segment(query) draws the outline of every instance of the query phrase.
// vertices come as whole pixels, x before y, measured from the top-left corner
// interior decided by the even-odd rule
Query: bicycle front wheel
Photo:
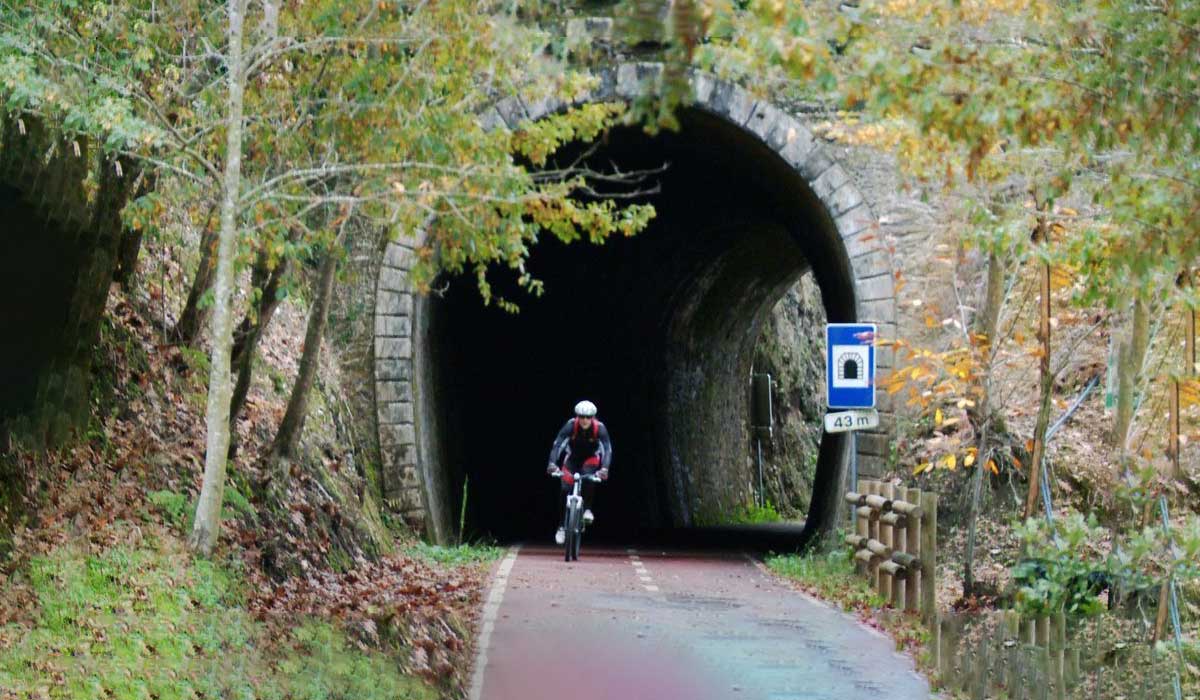
[[[578,541],[580,536],[579,527],[581,516],[581,511],[579,507],[571,507],[568,512],[565,526],[564,561],[571,562],[573,558],[577,558],[578,546]]]

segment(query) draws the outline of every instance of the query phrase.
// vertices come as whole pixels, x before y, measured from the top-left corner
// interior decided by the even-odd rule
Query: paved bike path
[[[487,605],[471,700],[674,700],[790,700],[923,699],[931,697],[926,681],[914,672],[911,660],[895,652],[891,641],[832,608],[812,600],[779,583],[745,559],[736,556],[587,547],[586,541],[580,562],[564,563],[560,547],[527,545],[504,562]]]

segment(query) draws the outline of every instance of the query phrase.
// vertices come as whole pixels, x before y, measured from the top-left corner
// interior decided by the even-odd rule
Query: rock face
[[[810,275],[805,275],[773,308],[760,333],[754,353],[754,373],[770,373],[773,381],[773,436],[761,439],[763,464],[763,489],[767,500],[787,519],[803,518],[808,511],[815,479],[822,429],[825,390],[823,329],[826,321],[819,290]],[[751,444],[751,459],[757,460],[757,445]]]

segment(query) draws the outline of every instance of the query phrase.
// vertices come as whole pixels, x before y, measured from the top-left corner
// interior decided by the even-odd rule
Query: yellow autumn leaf
[[[990,458],[987,463],[987,468],[994,474],[999,474],[998,468],[995,461]]]
[[[957,455],[951,454],[943,458],[942,463],[945,468],[954,471],[957,467]]]
[[[964,467],[970,467],[974,464],[976,459],[975,454],[968,454],[964,459],[963,463]]]
[[[924,462],[914,467],[914,475],[918,475],[932,470],[933,466],[931,462]]]
[[[942,411],[939,407],[935,413],[935,424],[940,427],[942,425],[944,416]]]

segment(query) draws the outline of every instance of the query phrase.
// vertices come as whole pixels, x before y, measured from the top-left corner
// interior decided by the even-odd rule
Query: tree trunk
[[[113,279],[126,292],[131,291],[145,228],[144,226],[135,231],[127,227],[122,227],[122,233],[117,252],[116,266]],[[141,166],[135,166],[139,171],[128,174],[141,182],[129,199],[140,197],[145,195],[153,190],[154,184],[151,178],[145,176],[141,171]]]
[[[1034,432],[1034,447],[1029,469],[1029,486],[1024,513],[1025,518],[1031,517],[1036,510],[1038,498],[1040,494],[1041,469],[1046,450],[1046,438],[1052,405],[1054,378],[1051,367],[1051,267],[1049,263],[1043,263],[1041,273],[1041,289],[1039,338],[1042,344],[1040,362],[1040,395],[1039,410]],[[1043,227],[1041,220],[1038,227]]]
[[[299,438],[302,432],[307,412],[307,400],[318,369],[321,344],[331,301],[345,223],[342,230],[328,251],[320,266],[318,286],[307,324],[303,351],[293,389],[284,415],[270,451],[270,461],[272,465],[294,457]]]
[[[266,253],[260,253],[252,275],[252,283],[261,293],[257,307],[253,313],[248,312],[235,332],[232,350],[231,365],[238,378],[231,399],[229,420],[231,436],[229,457],[233,457],[237,448],[236,422],[245,403],[252,379],[253,363],[258,344],[279,305],[279,288],[288,268],[288,258],[281,259],[274,269],[269,269]]]
[[[210,227],[212,211],[205,222],[200,244],[201,257],[197,267],[185,306],[171,334],[180,343],[187,346],[195,345],[206,314],[199,306],[201,299],[211,286],[215,267],[218,238],[217,232]]]
[[[221,197],[220,230],[218,242],[214,301],[212,315],[212,347],[206,418],[207,437],[204,475],[190,541],[196,551],[206,556],[212,553],[218,538],[229,442],[228,415],[231,393],[230,359],[232,339],[232,304],[241,172],[243,126],[243,100],[245,77],[242,48],[246,0],[231,0],[228,4],[229,38],[226,60],[228,87],[227,140]]]
[[[989,456],[988,449],[991,418],[991,389],[992,367],[995,354],[1001,308],[1004,302],[1004,293],[1006,278],[1005,260],[994,251],[989,254],[987,282],[983,310],[977,320],[977,332],[986,338],[980,350],[983,356],[983,393],[980,403],[980,417],[981,427],[980,438],[977,445],[976,470],[972,477],[971,498],[968,513],[968,536],[964,560],[963,597],[972,595],[975,588],[973,564],[976,541],[977,520],[981,505],[982,484],[986,477],[984,473]]]
[[[1118,366],[1119,383],[1116,414],[1112,436],[1113,446],[1121,453],[1121,464],[1123,469],[1128,468],[1129,453],[1127,448],[1128,438],[1136,407],[1137,391],[1140,384],[1140,377],[1148,347],[1149,335],[1149,306],[1143,294],[1139,293],[1135,298],[1130,333],[1121,347]]]

